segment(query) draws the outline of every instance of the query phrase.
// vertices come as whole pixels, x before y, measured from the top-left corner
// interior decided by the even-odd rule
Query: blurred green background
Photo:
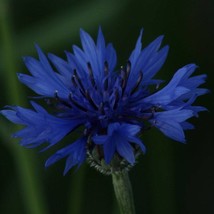
[[[205,86],[213,91],[214,65],[214,0],[181,0],[177,1],[167,0],[110,0],[106,1],[68,0],[0,0],[0,88],[1,94],[0,98],[1,106],[17,104],[28,107],[27,97],[34,94],[16,80],[16,72],[27,72],[20,57],[28,55],[37,56],[33,43],[38,43],[45,52],[51,52],[64,57],[64,50],[71,50],[71,44],[80,45],[79,34],[80,27],[87,30],[95,39],[99,25],[101,25],[107,41],[113,43],[118,55],[118,65],[124,64],[134,46],[140,30],[143,26],[145,32],[142,44],[147,44],[161,34],[165,35],[164,44],[170,44],[169,56],[164,66],[158,74],[160,78],[169,80],[177,69],[186,64],[193,62],[199,65],[198,74],[205,73],[209,75]],[[207,107],[210,111],[201,113],[199,119],[193,119],[196,129],[187,133],[187,146],[171,141],[154,129],[144,136],[144,141],[148,149],[146,155],[139,158],[139,163],[131,170],[130,175],[133,186],[137,214],[195,214],[199,213],[214,214],[214,173],[213,110],[213,97],[212,93],[199,99],[197,102]],[[102,175],[85,164],[77,171],[73,170],[65,176],[62,175],[64,164],[63,160],[48,169],[44,169],[44,162],[58,147],[42,153],[37,150],[24,149],[17,145],[17,141],[11,140],[10,135],[17,128],[1,117],[0,127],[0,214],[7,214],[62,214],[117,214],[118,210],[115,200],[110,177]],[[72,141],[66,137],[65,141]]]

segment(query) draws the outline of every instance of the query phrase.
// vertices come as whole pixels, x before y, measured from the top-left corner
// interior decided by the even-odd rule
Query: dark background
[[[214,0],[182,0],[178,1],[166,0],[127,0],[91,1],[81,0],[77,1],[37,0],[0,0],[0,26],[1,30],[0,45],[0,98],[1,106],[17,104],[28,107],[27,96],[34,94],[16,81],[16,72],[27,72],[20,57],[27,55],[36,56],[34,43],[38,43],[45,52],[51,52],[64,57],[64,50],[71,50],[72,43],[80,46],[79,29],[83,28],[96,38],[98,28],[101,24],[107,42],[112,42],[117,51],[119,66],[125,63],[136,42],[140,29],[144,28],[143,44],[147,44],[161,34],[165,35],[164,44],[170,44],[168,59],[158,75],[162,79],[169,80],[175,71],[186,64],[193,62],[200,66],[195,74],[207,73],[208,77],[205,87],[213,91],[214,55]],[[187,141],[186,146],[168,139],[156,130],[152,130],[144,136],[144,141],[147,147],[147,154],[140,157],[137,165],[131,170],[130,175],[133,186],[137,214],[192,214],[203,213],[210,214],[214,213],[214,177],[213,110],[213,97],[212,93],[198,99],[197,103],[207,107],[210,111],[201,113],[199,118],[190,120],[195,124],[196,129],[186,133]],[[48,169],[44,169],[44,162],[52,153],[56,151],[57,147],[40,154],[38,150],[31,150],[23,149],[10,138],[10,134],[15,131],[15,126],[1,118],[0,123],[0,214],[48,214],[64,213],[77,214],[103,214],[118,213],[111,182],[111,177],[102,175],[86,164],[77,171],[73,170],[65,176],[62,175],[64,164],[63,160]],[[72,141],[66,137],[65,141]]]

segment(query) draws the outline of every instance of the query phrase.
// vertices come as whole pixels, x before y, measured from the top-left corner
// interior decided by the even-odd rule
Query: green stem
[[[122,214],[135,214],[134,200],[133,197],[132,189],[128,174],[128,172],[124,172],[126,171],[122,172],[114,173],[112,175],[114,189],[115,193],[118,203],[121,213]]]

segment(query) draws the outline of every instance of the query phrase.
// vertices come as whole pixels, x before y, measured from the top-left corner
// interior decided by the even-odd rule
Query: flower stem
[[[113,184],[115,193],[118,203],[121,213],[122,214],[135,214],[134,200],[133,197],[132,189],[128,174],[129,173],[124,171],[122,172],[113,173],[112,176]]]

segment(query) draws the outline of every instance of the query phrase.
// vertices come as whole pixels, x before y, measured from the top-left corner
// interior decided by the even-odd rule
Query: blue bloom
[[[140,146],[142,152],[145,152],[145,148],[140,139],[135,136],[139,131],[140,131],[141,127],[137,125],[122,123],[123,124],[117,123],[113,123],[108,125],[107,135],[97,135],[92,138],[93,142],[98,145],[103,145],[105,162],[109,165],[116,151],[123,158],[127,160],[129,163],[134,164],[135,162],[135,157],[133,151],[133,149],[130,143],[134,143]]]
[[[64,137],[72,133],[79,133],[76,141],[59,150],[46,161],[46,167],[65,157],[66,159],[65,173],[75,165],[79,166],[89,157],[95,158],[98,162],[104,160],[106,165],[110,167],[115,158],[133,166],[139,151],[145,153],[145,147],[139,135],[151,127],[155,127],[172,139],[184,143],[185,139],[184,130],[195,128],[187,120],[194,116],[198,116],[198,112],[205,111],[204,107],[192,105],[198,96],[208,93],[207,89],[198,87],[205,82],[206,75],[191,76],[195,71],[197,66],[193,64],[186,65],[178,70],[168,84],[158,90],[163,81],[153,78],[165,62],[168,52],[168,46],[160,47],[164,36],[160,36],[143,49],[141,43],[143,31],[141,31],[135,47],[130,56],[125,66],[117,69],[117,56],[112,44],[107,44],[100,28],[96,44],[89,34],[81,29],[80,34],[82,49],[74,45],[72,53],[65,51],[67,59],[64,60],[52,54],[45,55],[37,44],[36,47],[40,59],[25,57],[24,62],[31,75],[23,74],[18,74],[19,80],[39,95],[39,98],[45,100],[48,106],[54,109],[54,113],[50,114],[45,109],[35,102],[31,102],[33,110],[15,106],[8,107],[0,112],[13,123],[24,125],[23,129],[17,132],[13,136],[21,139],[20,144],[25,147],[32,148],[44,145],[44,150],[59,142]]]

